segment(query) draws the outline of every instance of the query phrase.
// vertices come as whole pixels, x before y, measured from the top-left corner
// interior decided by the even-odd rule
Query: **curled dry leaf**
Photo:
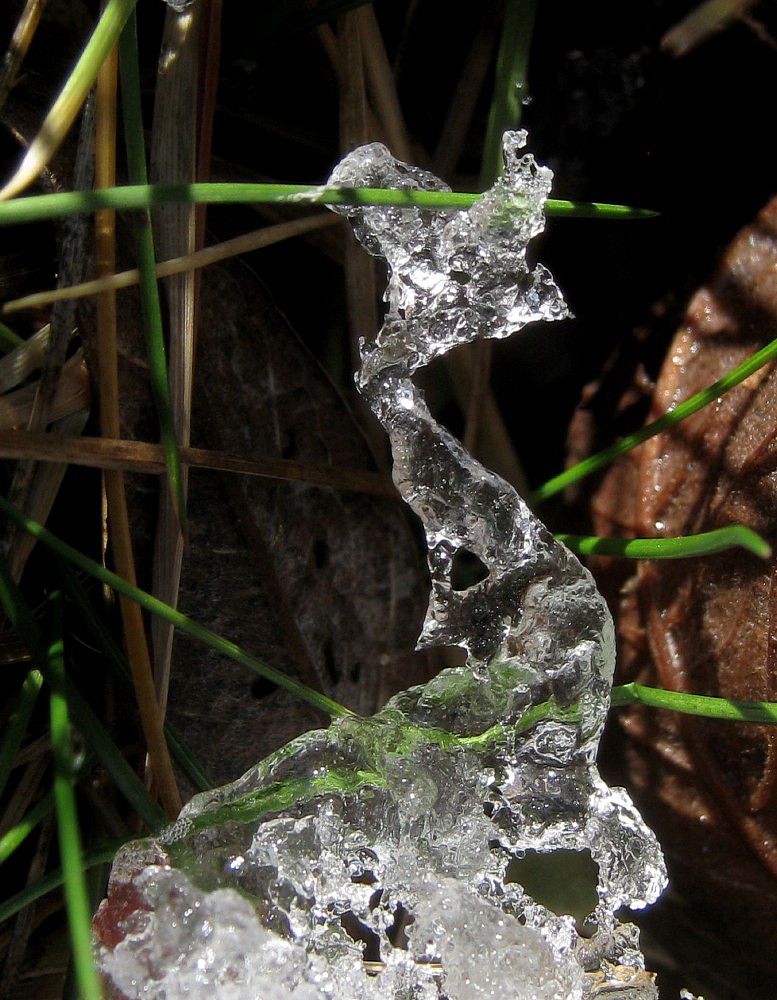
[[[777,732],[767,727],[723,723],[634,709],[621,715],[625,765],[645,812],[667,852],[673,891],[652,920],[652,930],[680,965],[679,976],[709,997],[774,997],[777,987],[773,958],[777,953]],[[777,584],[774,565],[737,551],[701,559],[642,564],[616,597],[621,639],[621,677],[672,689],[749,700],[777,700]],[[701,532],[741,521],[777,545],[777,372],[772,364],[688,420],[651,440],[609,470],[593,501],[596,533],[662,537]],[[713,279],[694,296],[664,362],[653,396],[651,419],[718,379],[774,337],[777,329],[777,198],[732,241]]]

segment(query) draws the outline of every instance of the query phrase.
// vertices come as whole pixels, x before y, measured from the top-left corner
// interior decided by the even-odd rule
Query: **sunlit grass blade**
[[[54,807],[54,793],[52,789],[42,797],[29,811],[26,815],[0,838],[0,864],[5,863],[13,852],[18,848],[41,821]]]
[[[489,187],[501,172],[502,136],[506,129],[518,127],[522,116],[522,101],[526,95],[527,70],[536,10],[536,0],[507,0],[497,61],[494,91],[488,119],[480,179],[481,190]]]
[[[631,539],[605,538],[597,536],[578,536],[567,534],[557,534],[556,538],[578,555],[601,555],[639,559],[679,559],[709,555],[738,547],[743,548],[764,559],[771,557],[771,548],[763,538],[744,525],[736,524],[696,535],[649,539]]]
[[[42,685],[42,673],[34,668],[29,670],[19,692],[13,711],[5,724],[0,742],[0,796],[4,790],[25,733]]]
[[[186,535],[185,491],[177,443],[168,379],[160,298],[156,274],[156,262],[150,216],[147,209],[136,220],[136,253],[144,333],[146,340],[150,384],[160,431],[160,439],[164,452],[170,491],[182,531]],[[145,186],[147,180],[137,47],[136,20],[133,13],[122,33],[120,41],[120,65],[122,100],[129,175],[131,181]]]
[[[175,203],[218,204],[269,203],[277,205],[355,205],[417,207],[433,210],[462,210],[470,207],[481,196],[473,193],[430,191],[412,191],[375,188],[330,188],[323,186],[280,184],[227,183],[206,182],[186,185],[147,185],[137,184],[94,191],[77,191],[18,198],[0,204],[0,226],[40,221],[74,214],[94,212],[101,209],[128,210],[144,210],[158,204]],[[658,213],[652,210],[604,203],[548,199],[544,205],[547,216],[613,219],[637,219],[655,217]],[[515,199],[515,213],[521,212],[520,202]]]
[[[617,204],[594,202],[585,202],[556,199],[547,199],[545,203],[545,215],[553,217],[610,219],[615,220],[633,220],[653,218],[658,217],[660,213],[652,209],[640,208]]]
[[[54,794],[65,895],[65,900],[76,980],[81,994],[87,1000],[101,1000],[102,992],[92,956],[91,939],[91,914],[82,863],[81,842],[73,784],[74,758],[70,739],[67,701],[65,689],[64,646],[62,635],[61,600],[60,592],[53,592],[48,601],[53,634],[48,649],[48,663],[47,678],[50,694],[50,718],[52,749],[55,769]]]
[[[354,715],[350,710],[247,653],[235,644],[221,637],[142,590],[129,584],[119,576],[95,562],[55,536],[41,525],[33,521],[4,498],[0,496],[0,510],[46,546],[63,558],[152,613],[160,615],[181,631],[221,654],[245,666],[310,704],[319,710],[334,718]]]
[[[27,885],[24,889],[5,900],[0,900],[0,924],[9,919],[32,903],[61,886],[63,882],[63,871],[61,867],[47,874],[41,879]],[[82,870],[86,871],[98,865],[103,865],[112,861],[117,851],[126,841],[120,840],[87,850],[81,855]]]
[[[697,393],[651,423],[550,479],[527,497],[528,504],[535,505],[558,493],[570,485],[598,470],[660,432],[675,425],[716,400],[721,395],[738,385],[763,366],[777,358],[777,339],[775,339],[713,384]]]
[[[677,692],[644,686],[635,682],[613,687],[611,705],[615,707],[637,704],[660,709],[722,721],[733,721],[777,725],[777,702],[744,702],[739,700]]]
[[[25,58],[38,26],[46,0],[26,0],[23,10],[20,15],[0,66],[0,109],[5,105],[8,95],[15,82],[20,68]]]
[[[0,191],[0,199],[10,198],[34,181],[64,139],[96,78],[100,65],[108,52],[118,39],[124,25],[135,5],[136,0],[109,0],[83,52],[60,93],[51,107],[37,135],[30,145],[14,175]]]

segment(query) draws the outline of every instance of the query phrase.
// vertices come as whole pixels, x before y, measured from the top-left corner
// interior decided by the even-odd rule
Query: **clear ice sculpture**
[[[549,271],[526,263],[526,244],[542,229],[552,173],[521,152],[526,133],[505,133],[503,177],[466,212],[429,211],[416,207],[341,207],[366,250],[388,262],[387,315],[376,340],[363,344],[358,386],[390,436],[396,486],[424,524],[432,592],[419,646],[456,645],[466,650],[466,663],[444,670],[428,684],[401,692],[371,719],[348,717],[298,738],[225,787],[196,795],[162,834],[123,847],[115,861],[107,898],[95,917],[96,954],[102,975],[116,997],[286,998],[344,1000],[579,1000],[601,996],[648,1000],[657,996],[652,977],[645,973],[636,930],[614,916],[621,906],[640,908],[655,900],[667,881],[660,848],[624,790],[606,786],[594,761],[608,706],[615,657],[612,619],[586,568],[543,527],[511,486],[481,466],[432,416],[410,376],[433,358],[477,337],[505,338],[533,321],[562,319],[569,313]],[[597,903],[581,937],[572,915],[550,912],[509,875],[516,858],[559,851],[588,851],[598,867]],[[381,144],[371,144],[346,155],[329,180],[335,186],[449,190],[433,175],[395,160]],[[463,552],[476,555],[488,573],[465,590],[453,589],[452,572]]]

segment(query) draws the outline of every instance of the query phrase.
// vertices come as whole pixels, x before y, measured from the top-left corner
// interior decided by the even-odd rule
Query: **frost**
[[[135,912],[123,940],[104,956],[103,971],[124,995],[183,996],[210,1000],[215,989],[219,998],[234,1000],[251,995],[266,1000],[320,1000],[322,993],[310,984],[295,986],[307,964],[305,950],[262,927],[253,906],[233,889],[220,889],[207,894],[197,890],[183,873],[167,867],[149,866],[135,879],[135,888],[144,906]],[[255,962],[253,956],[259,949],[263,954],[261,965]]]
[[[333,1000],[475,1000],[482,997],[557,1000],[603,996],[647,1000],[658,995],[643,965],[635,929],[614,916],[621,906],[641,907],[655,900],[666,882],[660,849],[625,792],[605,785],[593,762],[609,704],[614,658],[613,622],[588,572],[539,522],[509,485],[479,465],[430,414],[411,374],[432,359],[478,336],[503,339],[531,322],[568,316],[562,297],[547,269],[527,264],[526,245],[540,231],[552,173],[520,153],[525,133],[505,134],[505,176],[467,212],[447,213],[392,207],[343,207],[365,249],[389,262],[386,319],[374,342],[363,343],[358,386],[390,435],[397,487],[424,524],[432,589],[419,645],[455,644],[467,651],[465,665],[444,670],[428,684],[401,692],[371,719],[346,718],[292,742],[226,787],[198,795],[182,811],[177,821],[154,840],[124,848],[115,862],[111,889],[95,919],[98,957],[103,974],[120,995],[173,998],[195,996],[329,998]],[[582,938],[572,915],[552,912],[511,878],[511,867],[528,851],[542,853],[588,851],[598,867],[597,903]],[[382,145],[356,149],[337,166],[330,183],[351,187],[445,188],[436,177],[394,160]],[[458,552],[475,554],[489,572],[467,590],[453,590],[451,574]]]
[[[418,962],[437,960],[445,971],[445,991],[449,997],[496,997],[502,1000],[560,1000],[580,994],[582,982],[581,971],[571,956],[557,957],[540,933],[485,900],[475,900],[464,884],[453,879],[441,879],[424,894],[415,910],[415,921],[409,930],[410,949]]]

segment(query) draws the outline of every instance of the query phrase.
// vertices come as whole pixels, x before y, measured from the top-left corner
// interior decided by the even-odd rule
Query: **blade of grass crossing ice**
[[[100,209],[141,210],[163,203],[229,204],[252,203],[284,204],[300,206],[319,205],[354,205],[416,207],[434,210],[463,210],[474,204],[480,196],[474,193],[438,191],[412,191],[378,188],[330,187],[305,184],[269,184],[204,182],[186,185],[157,185],[137,184],[94,191],[77,191],[18,198],[0,204],[0,226],[40,221],[73,214],[94,212]],[[656,211],[615,204],[548,199],[544,205],[547,216],[611,219],[643,219],[657,216]],[[521,204],[516,201],[515,212],[521,212]]]

